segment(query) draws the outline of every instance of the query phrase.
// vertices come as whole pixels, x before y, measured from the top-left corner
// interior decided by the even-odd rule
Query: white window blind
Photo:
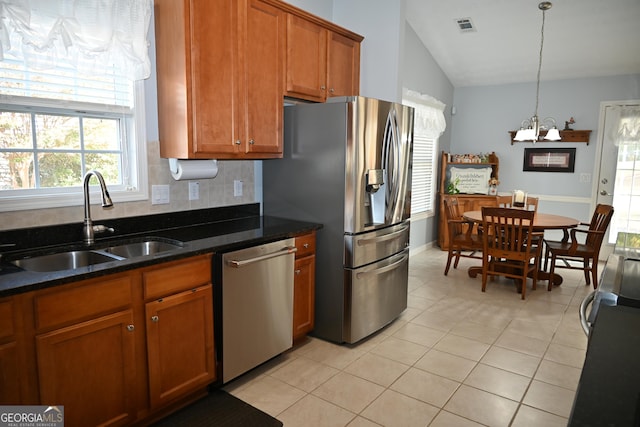
[[[435,152],[437,148],[437,141],[420,134],[417,135],[414,129],[413,161],[411,210],[412,214],[433,211],[434,191],[434,166]]]
[[[405,89],[403,93],[403,103],[410,106],[414,107],[414,131],[412,177],[412,192],[411,209],[412,215],[423,213],[428,214],[434,214],[436,179],[436,155],[438,148],[438,139],[446,127],[446,123],[443,112],[445,104],[429,96]]]

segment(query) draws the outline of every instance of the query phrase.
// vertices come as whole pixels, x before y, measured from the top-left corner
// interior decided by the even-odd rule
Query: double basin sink
[[[168,239],[154,238],[145,238],[137,241],[124,243],[114,243],[102,248],[69,250],[44,255],[30,256],[28,255],[8,262],[24,270],[38,272],[48,272],[72,269],[121,260],[157,254],[182,248],[182,242]]]

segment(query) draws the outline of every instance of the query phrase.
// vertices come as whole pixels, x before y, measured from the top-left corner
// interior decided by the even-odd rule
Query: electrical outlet
[[[238,197],[242,196],[243,192],[243,181],[239,180],[234,180],[234,197]]]
[[[189,200],[198,200],[199,198],[199,182],[197,181],[189,181],[189,186],[188,184],[189,192]]]
[[[591,181],[591,174],[589,173],[580,173],[580,177],[579,179],[580,183],[590,183]]]
[[[170,194],[169,185],[152,185],[152,205],[161,204],[170,204]]]

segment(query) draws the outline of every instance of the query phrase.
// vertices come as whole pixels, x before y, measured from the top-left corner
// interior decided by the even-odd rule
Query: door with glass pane
[[[613,204],[615,212],[601,250],[601,258],[606,259],[613,249],[614,245],[623,246],[640,246],[640,100],[602,103],[600,115],[600,129],[601,149],[600,168],[597,186],[596,203]]]

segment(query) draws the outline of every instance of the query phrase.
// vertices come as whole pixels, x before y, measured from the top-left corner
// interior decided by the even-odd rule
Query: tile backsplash
[[[94,220],[135,216],[160,213],[227,206],[257,202],[255,193],[254,176],[254,160],[218,160],[218,175],[212,179],[199,179],[199,200],[189,200],[188,181],[176,181],[171,177],[167,159],[159,158],[159,141],[147,142],[148,175],[149,181],[149,200],[118,203],[114,197],[114,208],[105,210],[92,206],[91,214]],[[0,230],[68,223],[82,222],[84,217],[82,205],[70,207],[6,212],[0,213]],[[170,185],[170,203],[155,205],[151,204],[151,185]],[[243,184],[242,196],[234,196],[234,180],[241,180]]]

